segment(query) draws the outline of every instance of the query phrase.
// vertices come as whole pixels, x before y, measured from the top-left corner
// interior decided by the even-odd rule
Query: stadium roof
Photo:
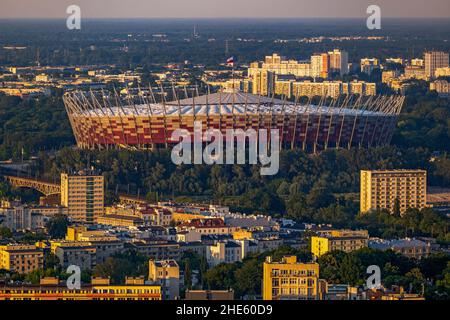
[[[295,106],[291,104],[278,104],[271,106],[254,104],[248,105],[234,105],[230,104],[218,105],[219,104],[200,105],[196,103],[195,106],[191,105],[180,105],[180,107],[173,105],[166,105],[165,107],[161,104],[144,104],[119,107],[114,107],[84,110],[78,113],[79,115],[100,116],[104,115],[113,116],[169,116],[207,115],[229,115],[233,114],[237,115],[254,114],[268,114],[272,113],[277,114],[285,112],[287,114],[325,114],[330,113],[334,114],[357,115],[377,115],[381,116],[390,115],[377,111],[370,111],[364,110],[323,106],[311,105],[299,105]]]
[[[89,106],[85,104],[86,108],[80,107],[73,113],[82,116],[178,116],[201,115],[233,115],[256,114],[278,114],[282,113],[291,114],[322,114],[361,115],[368,116],[372,115],[383,116],[395,115],[394,113],[383,111],[378,108],[364,108],[352,106],[337,105],[331,106],[307,104],[297,104],[288,101],[236,91],[217,93],[177,100],[165,103],[148,103],[117,105],[98,104]],[[388,101],[389,97],[384,96],[377,105],[379,106],[387,102],[395,105],[396,101]],[[78,102],[76,98],[73,102],[83,103],[83,99]]]
[[[263,104],[261,105],[270,104],[293,104],[292,102],[280,100],[281,99],[273,99],[269,97],[261,96],[242,92],[238,91],[232,92],[221,92],[195,97],[179,100],[172,101],[167,103],[169,105],[191,105],[195,103],[195,105],[210,105],[231,104],[240,105]]]

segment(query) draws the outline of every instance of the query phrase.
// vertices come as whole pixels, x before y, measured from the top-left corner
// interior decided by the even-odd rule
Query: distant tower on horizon
[[[36,63],[37,67],[40,67],[40,51],[39,46],[36,50]]]
[[[193,39],[198,39],[200,37],[198,33],[197,32],[195,24],[194,26],[193,35]]]
[[[225,55],[228,56],[229,54],[229,44],[228,40],[225,40]]]

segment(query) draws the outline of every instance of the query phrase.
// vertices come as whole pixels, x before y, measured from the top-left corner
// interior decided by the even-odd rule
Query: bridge
[[[119,199],[120,203],[127,204],[132,204],[143,205],[148,204],[148,201],[144,200],[146,199],[139,198],[139,197],[126,194],[119,194]]]
[[[31,178],[21,177],[9,175],[4,175],[5,179],[13,186],[16,187],[31,188],[36,190],[40,192],[46,196],[57,194],[61,192],[60,184],[53,183],[35,179]],[[137,196],[122,193],[118,195],[121,203],[130,204],[137,204],[144,205],[148,203],[146,200]]]
[[[55,194],[59,194],[61,192],[61,188],[59,184],[47,182],[30,178],[26,178],[14,176],[5,176],[6,179],[12,186],[17,187],[31,188],[36,190],[42,193],[47,196]]]

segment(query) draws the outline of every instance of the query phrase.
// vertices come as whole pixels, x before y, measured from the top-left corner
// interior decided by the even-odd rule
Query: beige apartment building
[[[71,174],[61,173],[61,205],[62,205],[68,208],[68,215],[75,221],[80,221],[88,223],[92,223],[96,222],[96,218],[104,214],[104,179],[102,175],[99,175],[92,172],[82,171]]]
[[[386,209],[393,213],[396,200],[398,198],[400,213],[403,215],[408,208],[416,208],[421,209],[426,207],[426,170],[361,170],[360,201],[360,211],[363,213],[373,210],[380,209]]]
[[[343,82],[341,81],[327,81],[319,82],[304,81],[300,82],[292,82],[292,88],[293,96],[305,96],[309,97],[318,96],[327,96],[336,98],[337,97],[344,94],[356,94],[365,96],[376,95],[376,84],[362,81]]]
[[[428,78],[434,78],[436,69],[441,68],[449,67],[449,54],[445,52],[437,51],[431,51],[429,52],[425,52],[424,56],[425,66],[425,73]]]
[[[163,295],[163,299],[168,300],[173,300],[179,298],[180,276],[179,266],[175,260],[149,260],[149,275],[148,279],[152,284],[161,286],[161,290]]]

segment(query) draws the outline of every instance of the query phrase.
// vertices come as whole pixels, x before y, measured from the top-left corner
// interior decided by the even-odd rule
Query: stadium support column
[[[377,104],[377,100],[378,101],[380,96],[378,96],[374,99],[373,100],[373,96],[370,97],[370,102],[367,102],[367,108],[366,108],[368,112],[366,117],[365,118],[365,122],[362,136],[359,147],[360,149],[362,146],[362,144],[364,144],[367,126],[368,124],[368,120],[370,116],[370,113],[375,105]]]
[[[179,98],[174,87],[173,83],[172,81],[172,85],[173,95],[177,102],[178,116],[178,128],[182,129],[181,128],[182,122],[181,110],[181,106]],[[209,86],[208,89],[209,91]]]
[[[142,94],[142,98],[143,102],[147,107],[147,116],[149,124],[149,137],[150,141],[149,146],[152,151],[153,149],[153,141],[152,122],[153,111],[152,109],[149,101],[145,95],[144,91]],[[151,95],[154,100],[154,97],[152,89],[150,83],[149,84],[149,92],[151,92]]]
[[[109,110],[110,114],[105,113],[109,123],[111,131],[111,134],[113,138],[113,147],[117,146],[119,144],[116,140],[115,135],[113,131],[113,128],[110,115],[112,116],[113,115],[113,111],[110,104],[109,100],[107,102],[106,97],[104,92],[102,88],[102,97],[103,109],[108,110]],[[109,97],[107,98],[109,99]]]
[[[327,150],[329,141],[330,134],[332,122],[333,116],[333,110],[336,104],[339,100],[339,97],[336,99],[334,96],[332,102],[328,108],[328,110],[327,114],[329,114],[330,118],[327,131],[327,137],[324,144],[324,150]]]
[[[207,131],[210,127],[210,120],[209,103],[209,97],[210,91],[209,84],[207,84],[206,101],[206,125]]]
[[[249,127],[248,122],[248,94],[245,95],[244,113],[245,129],[246,131]]]
[[[75,137],[78,146],[82,148],[83,142],[79,126],[78,125],[79,121],[73,119],[73,113],[77,113],[81,115],[80,111],[77,105],[76,106],[76,102],[73,98],[72,95],[66,94],[64,96],[65,101],[67,101],[66,105],[66,109],[68,113],[69,117],[69,119],[71,122]]]
[[[138,126],[136,118],[137,118],[138,114],[138,112],[133,99],[131,97],[129,93],[129,91],[127,88],[127,96],[128,104],[133,106],[133,111],[134,109],[135,114],[133,117],[134,122],[136,130],[137,144],[138,142],[138,149],[141,149],[141,141],[139,137]]]
[[[150,84],[149,82],[149,88],[152,100],[154,105],[158,104],[157,103],[156,97]],[[153,131],[151,134],[151,148],[153,151],[156,147],[156,145],[155,141],[153,137]],[[151,106],[149,104],[149,108],[151,119],[148,120],[152,121],[153,119],[153,110]],[[150,130],[152,130],[152,125],[150,125]]]
[[[280,149],[281,149],[283,145],[284,135],[285,119],[286,114],[285,110],[286,106],[286,95],[283,100],[282,111],[281,113],[283,122],[282,123],[282,127],[280,141]],[[277,128],[278,126],[278,118],[277,120]],[[276,116],[279,117],[279,116],[280,115]]]
[[[321,98],[319,103],[318,110],[319,115],[316,133],[314,141],[313,149],[313,153],[316,154],[317,152],[317,147],[319,134],[321,122],[322,112],[322,107],[325,102],[327,96],[325,91],[325,93]]]
[[[297,94],[295,100],[294,111],[295,113],[294,126],[291,139],[291,149],[294,149],[295,145],[296,134],[298,119],[298,101],[299,103],[298,88],[297,90]]]
[[[92,103],[93,107],[92,110],[96,115],[99,122],[99,126],[97,130],[100,130],[103,142],[104,147],[106,148],[108,144],[106,141],[106,136],[107,135],[103,134],[102,121],[102,119],[100,115],[97,111],[97,109],[101,109],[102,108],[98,108],[99,104],[95,96],[91,90],[90,91],[90,96]],[[99,150],[101,149],[100,143],[98,146]]]
[[[123,142],[125,147],[128,148],[128,142],[125,134],[124,127],[124,123],[121,114],[120,110],[121,111],[125,114],[123,110],[121,105],[120,98],[117,93],[116,89],[114,87],[114,96],[116,104],[116,108],[118,109],[118,114],[120,119]]]
[[[273,125],[274,107],[274,99],[275,94],[276,93],[272,92],[272,96],[270,106],[270,122],[268,130],[268,143],[266,144],[267,152],[269,151],[269,146],[271,143],[271,137],[270,130],[271,130]]]
[[[221,91],[219,91],[219,130],[224,137],[226,137],[226,135],[223,135],[222,130],[222,98]],[[223,141],[223,145],[225,145],[225,141]]]
[[[344,107],[347,103],[349,98],[349,95],[346,95],[346,96],[342,102],[343,103],[339,102],[339,106],[338,117],[340,116]],[[336,139],[335,144],[335,148],[338,149],[339,147],[337,143],[339,142]],[[335,131],[338,128],[338,124],[336,124]],[[327,142],[329,137],[328,135]],[[331,123],[330,124],[331,126]]]
[[[405,97],[403,96],[398,99],[396,107],[394,112],[395,116],[394,115],[395,120],[393,120],[393,124],[391,129],[389,133],[389,136],[387,140],[387,143],[390,143],[392,139],[393,133],[394,135],[395,128],[399,114],[400,114],[402,107],[404,103]]]
[[[361,104],[363,109],[364,108],[364,104],[362,102],[362,95],[361,95],[356,102],[353,108],[351,109],[356,111],[356,112],[353,124],[352,131],[348,144],[348,149],[351,149],[352,144],[354,136],[356,124],[357,123],[359,111],[359,109]]]
[[[342,118],[342,120],[339,133],[338,140],[336,146],[337,150],[338,149],[340,148],[340,144],[342,135],[343,127],[344,129],[345,118],[346,112],[344,111]],[[350,95],[348,99],[346,99],[345,103],[343,106],[342,110],[346,108],[349,102],[353,99],[353,95]]]
[[[308,99],[306,108],[305,112],[307,116],[307,120],[305,128],[305,134],[303,142],[302,150],[304,151],[306,150],[307,142],[308,131],[309,123],[310,112],[309,111],[312,102],[312,98],[311,95]]]
[[[79,91],[79,94],[74,96],[78,103],[77,104],[82,111],[82,114],[86,114],[88,116],[90,113],[86,99],[83,93]],[[92,138],[89,133],[90,132],[83,132],[86,141],[87,138],[87,148],[91,150],[95,149],[95,145],[93,141],[92,143]],[[92,126],[92,122],[89,118],[89,122],[87,119],[85,124],[83,125]],[[81,100],[77,97],[81,96]]]
[[[376,119],[374,127],[370,141],[369,146],[369,148],[372,147],[373,142],[375,138],[375,135],[377,130],[379,119],[382,117],[385,117],[384,113],[382,116],[381,115],[376,117]],[[376,107],[376,111],[382,113],[383,111],[383,106],[386,104],[387,96],[382,96],[379,103]]]
[[[388,118],[392,118],[389,116],[389,110],[390,110],[392,106],[391,105],[393,98],[394,97],[389,97],[384,107],[383,108],[382,112],[386,114],[385,115],[383,118],[383,123],[378,140],[377,141],[377,146],[380,146],[382,143],[383,134],[385,137],[384,131],[386,124]]]
[[[258,132],[259,134],[260,127],[261,117],[260,108],[261,100],[261,96],[259,93],[258,98],[257,108],[258,124]]]
[[[166,102],[164,89],[162,83],[160,85],[162,99],[163,109],[163,115],[164,121],[163,119],[164,125],[164,137],[165,147],[167,150],[168,146],[167,127],[167,121],[166,116],[167,118],[166,111]]]

